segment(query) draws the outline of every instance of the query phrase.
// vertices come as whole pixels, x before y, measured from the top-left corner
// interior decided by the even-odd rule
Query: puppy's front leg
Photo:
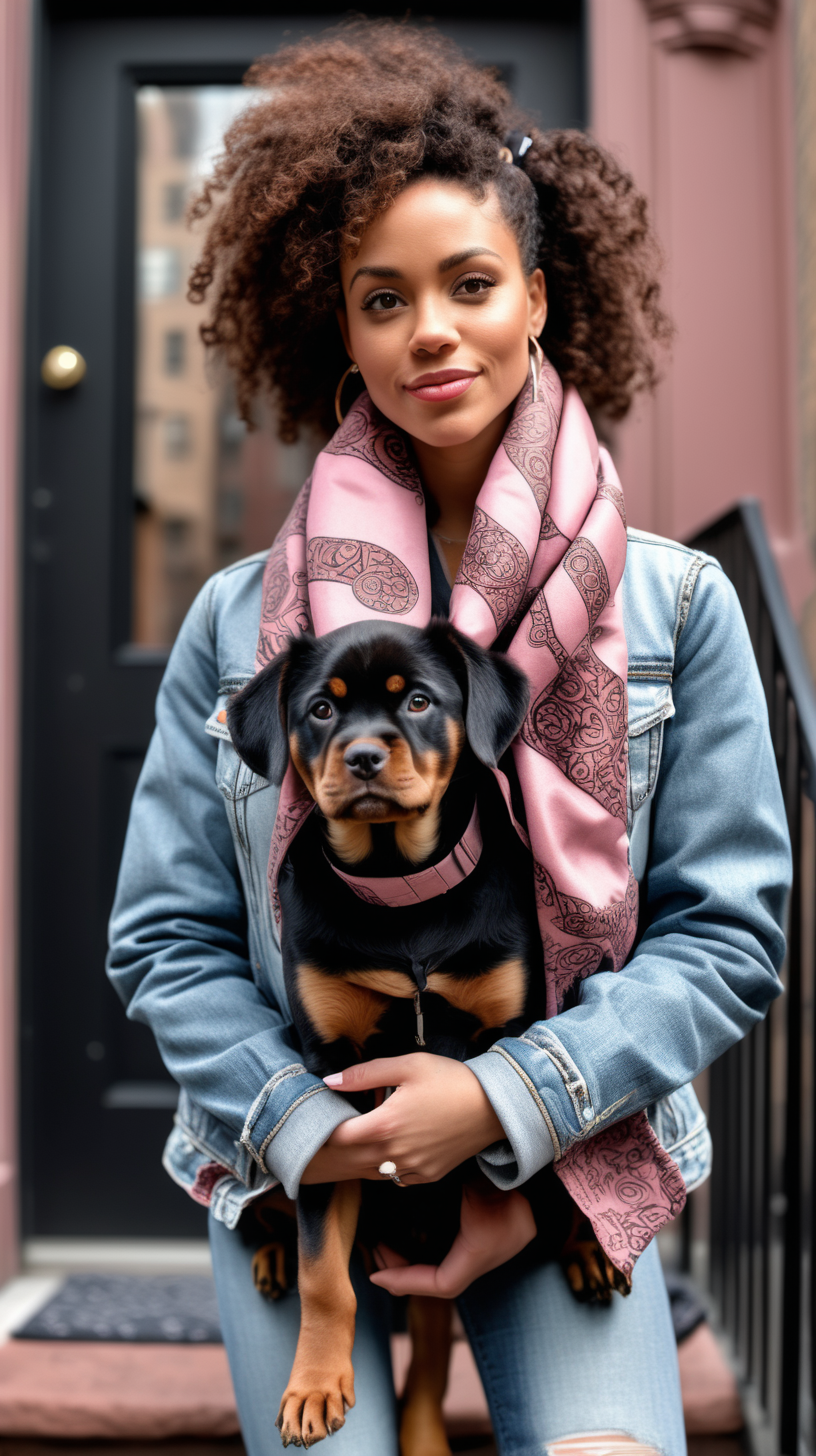
[[[301,1302],[301,1324],[294,1364],[276,1421],[284,1446],[292,1444],[308,1447],[344,1425],[345,1408],[355,1404],[352,1353],[355,1325],[356,1301],[349,1274],[349,1261],[356,1234],[361,1195],[359,1180],[338,1183],[301,1186],[297,1202],[298,1232],[298,1284]]]

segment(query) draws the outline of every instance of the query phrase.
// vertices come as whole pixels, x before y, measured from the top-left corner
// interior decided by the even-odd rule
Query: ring
[[[379,1165],[378,1171],[383,1177],[388,1177],[399,1186],[403,1186],[401,1180],[398,1175],[395,1163],[391,1161],[385,1161]]]

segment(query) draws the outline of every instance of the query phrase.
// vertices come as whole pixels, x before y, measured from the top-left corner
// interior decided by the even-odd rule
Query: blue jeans
[[[590,1308],[576,1303],[557,1264],[537,1265],[523,1254],[473,1284],[458,1303],[485,1389],[500,1456],[545,1456],[548,1444],[566,1435],[598,1431],[623,1432],[669,1456],[685,1456],[686,1449],[675,1339],[656,1244],[652,1243],[636,1265],[632,1295],[625,1299],[615,1294],[610,1308]],[[299,1300],[294,1292],[274,1304],[266,1304],[252,1287],[251,1252],[240,1237],[210,1216],[210,1242],[222,1326],[248,1456],[278,1456],[281,1441],[274,1424],[293,1361],[299,1326]],[[397,1421],[389,1352],[390,1296],[369,1283],[355,1250],[351,1274],[359,1306],[354,1351],[356,1405],[331,1443],[331,1456],[398,1456]]]

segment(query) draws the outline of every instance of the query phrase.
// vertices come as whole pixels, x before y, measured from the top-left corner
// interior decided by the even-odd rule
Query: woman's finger
[[[418,1070],[419,1054],[411,1054],[400,1057],[375,1059],[369,1062],[356,1064],[340,1072],[330,1074],[323,1078],[326,1085],[335,1090],[346,1092],[354,1092],[381,1088],[396,1087],[409,1080]]]
[[[371,1275],[369,1280],[374,1284],[385,1289],[393,1295],[425,1295],[435,1297],[454,1297],[454,1293],[443,1295],[438,1286],[439,1267],[430,1265],[411,1265],[406,1267],[388,1268]]]

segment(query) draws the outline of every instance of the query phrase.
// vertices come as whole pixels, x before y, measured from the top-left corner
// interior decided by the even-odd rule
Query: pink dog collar
[[[478,818],[478,809],[475,805],[470,821],[462,838],[450,853],[439,863],[422,871],[404,876],[372,878],[355,877],[346,873],[329,861],[334,872],[366,903],[394,907],[403,907],[423,902],[442,894],[462,883],[474,870],[479,861],[483,845]]]

